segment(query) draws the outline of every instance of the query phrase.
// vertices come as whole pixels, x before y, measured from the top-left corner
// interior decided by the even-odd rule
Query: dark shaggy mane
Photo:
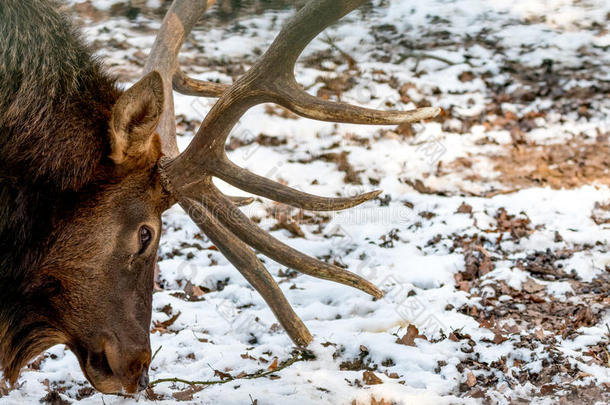
[[[65,189],[75,189],[81,186],[92,176],[104,150],[108,147],[106,133],[112,106],[118,96],[114,80],[102,72],[101,67],[65,16],[58,12],[58,3],[51,0],[1,0],[0,5],[0,158],[0,173],[16,176],[23,180],[42,182]]]

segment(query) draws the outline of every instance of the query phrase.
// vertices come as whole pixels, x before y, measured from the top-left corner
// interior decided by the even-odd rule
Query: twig
[[[158,379],[150,383],[148,387],[153,387],[159,384],[167,382],[180,383],[186,384],[191,386],[200,385],[211,385],[224,384],[232,381],[262,378],[280,371],[288,367],[297,362],[308,360],[312,358],[312,354],[306,351],[299,351],[290,359],[286,361],[276,368],[276,369],[247,375],[239,378],[232,378],[224,380],[194,381],[187,380],[179,378],[168,378]]]
[[[151,362],[149,363],[152,363],[157,355],[159,353],[163,346],[162,345],[157,348],[157,349],[154,353],[151,359]]]
[[[480,193],[476,193],[468,191],[460,190],[455,191],[445,190],[437,190],[430,188],[424,184],[421,180],[417,179],[414,181],[405,178],[404,183],[413,188],[420,193],[429,195],[450,196],[472,197],[487,198],[491,198],[497,195],[502,195],[515,193],[521,190],[519,189],[497,190],[491,190]]]
[[[338,52],[347,60],[350,69],[356,69],[357,67],[357,63],[355,59],[350,55],[337,46],[335,42],[327,35],[324,36],[326,37],[321,39],[321,41],[325,43]]]
[[[397,64],[404,62],[408,58],[412,58],[412,57],[417,59],[417,64],[418,66],[421,59],[433,59],[445,63],[449,65],[455,65],[456,63],[445,58],[441,57],[431,54],[425,53],[412,52],[408,53],[404,53],[400,54],[400,58],[397,62]],[[466,61],[464,63],[470,64],[470,62]]]

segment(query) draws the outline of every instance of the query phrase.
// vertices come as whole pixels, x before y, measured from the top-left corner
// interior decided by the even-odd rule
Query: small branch
[[[154,353],[151,359],[150,363],[152,363],[157,355],[159,353],[163,346],[162,345],[157,348],[157,349]]]
[[[417,65],[421,59],[433,59],[445,63],[449,65],[455,65],[456,63],[445,58],[441,57],[432,54],[424,53],[413,52],[409,53],[400,54],[400,58],[397,62],[397,64],[404,62],[408,58],[417,58]],[[464,63],[470,64],[467,60]]]
[[[348,63],[350,69],[354,70],[357,69],[357,63],[355,59],[350,55],[337,46],[335,42],[327,35],[324,36],[326,37],[321,39],[321,41],[325,43],[338,52],[345,58]]]
[[[415,189],[417,191],[422,194],[432,195],[447,196],[475,197],[484,198],[491,198],[497,195],[511,194],[520,191],[520,189],[496,190],[491,190],[477,193],[461,190],[454,191],[446,190],[438,190],[430,188],[424,184],[421,180],[417,179],[415,180],[405,179],[404,183]]]
[[[232,378],[224,380],[194,381],[187,380],[179,378],[165,378],[152,381],[149,385],[151,388],[159,384],[168,382],[175,383],[183,383],[191,386],[202,385],[217,385],[239,380],[245,380],[262,378],[278,372],[288,367],[297,362],[309,360],[315,358],[311,352],[304,350],[306,351],[297,351],[292,358],[284,362],[279,366],[276,369],[247,375],[239,378]]]

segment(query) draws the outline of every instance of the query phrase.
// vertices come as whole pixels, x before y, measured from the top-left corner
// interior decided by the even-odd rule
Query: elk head
[[[12,332],[8,341],[10,348],[2,347],[0,353],[10,352],[14,354],[10,359],[0,357],[6,378],[14,382],[23,363],[49,346],[59,343],[66,344],[77,356],[85,375],[95,388],[106,393],[128,392],[133,393],[148,387],[148,367],[151,358],[149,334],[157,248],[161,231],[161,215],[168,205],[167,195],[161,187],[157,167],[161,152],[160,140],[156,130],[164,104],[162,79],[158,72],[152,72],[119,96],[109,115],[108,129],[109,150],[91,185],[65,197],[66,201],[55,201],[49,211],[60,210],[52,214],[52,230],[43,256],[27,278],[20,296],[13,300],[23,306],[13,322],[7,326]]]
[[[51,299],[51,304],[62,309],[59,322],[66,337],[67,344],[78,358],[83,372],[95,388],[104,393],[133,393],[145,389],[149,384],[148,369],[151,358],[149,334],[157,250],[161,231],[161,215],[168,205],[167,196],[161,187],[157,166],[161,153],[160,139],[156,131],[164,103],[162,77],[156,72],[151,72],[120,96],[113,108],[109,124],[110,152],[108,156],[111,166],[109,178],[99,182],[75,209],[72,220],[65,225],[42,266],[41,276],[46,281],[56,279],[62,288]]]

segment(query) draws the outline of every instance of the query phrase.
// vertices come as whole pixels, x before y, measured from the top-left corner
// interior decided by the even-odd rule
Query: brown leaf
[[[27,365],[28,369],[36,370],[40,370],[40,367],[46,358],[44,355],[41,355]]]
[[[163,399],[163,395],[162,395],[155,393],[153,389],[149,387],[144,392],[144,397],[150,401],[159,401]],[[96,392],[94,391],[92,394],[93,394]]]
[[[277,369],[278,367],[278,359],[279,358],[275,357],[271,364],[268,368],[269,371],[272,371]]]
[[[193,395],[198,392],[204,389],[203,388],[202,386],[193,386],[183,391],[177,392],[172,393],[173,398],[177,400],[178,401],[189,401],[193,400]]]
[[[407,82],[400,87],[398,91],[400,95],[401,99],[401,102],[406,103],[408,103],[412,101],[411,97],[407,94],[410,89],[415,89],[416,87],[413,83]]]
[[[234,378],[231,375],[231,374],[223,372],[219,370],[214,370],[214,376],[218,376],[221,380],[230,380]]]
[[[72,402],[66,400],[61,397],[57,391],[50,391],[45,397],[41,398],[39,402],[48,405],[70,405],[71,403]]]
[[[489,329],[493,329],[494,328],[496,323],[495,318],[493,315],[490,317],[479,320],[480,327]]]
[[[412,324],[410,324],[407,329],[407,331],[404,336],[396,340],[396,343],[404,345],[412,346],[416,346],[414,340],[418,338],[422,339],[427,340],[426,336],[422,335],[420,335],[418,330],[416,326]]]
[[[497,212],[495,217],[497,222],[498,232],[509,232],[512,238],[517,241],[523,237],[527,236],[533,232],[531,228],[531,220],[525,216],[525,214],[521,213],[522,217],[518,217],[515,215],[508,214],[505,208],[500,208]]]
[[[507,340],[506,338],[502,336],[502,334],[498,331],[494,331],[494,338],[492,342],[495,344],[500,344]]]
[[[245,354],[241,354],[240,356],[242,359],[257,360],[254,357],[247,353],[243,353]]]
[[[457,342],[464,339],[471,339],[471,337],[469,334],[465,334],[458,330],[454,330],[456,331],[451,332],[449,336],[447,337],[451,340],[455,342]]]
[[[544,290],[544,286],[536,282],[533,279],[529,278],[523,283],[522,287],[525,291],[531,294]]]
[[[406,184],[413,188],[420,193],[424,194],[441,195],[446,195],[445,193],[437,191],[425,185],[420,179],[415,179],[417,180],[413,181],[409,179],[405,179],[404,182]]]
[[[461,82],[469,82],[473,80],[474,78],[474,74],[470,71],[463,71],[458,77]]]
[[[381,384],[384,382],[377,376],[376,376],[374,372],[368,370],[363,372],[363,380],[366,385],[372,385]]]
[[[464,202],[462,202],[462,203],[458,208],[456,212],[457,213],[462,213],[471,214],[472,212],[472,206],[469,205]]]
[[[471,387],[471,388],[475,386],[477,382],[476,378],[472,372],[470,370],[467,375],[467,377],[466,382],[469,387]]]
[[[193,285],[189,280],[184,288],[185,295],[186,294],[189,298],[191,300],[197,300],[205,294],[205,292],[201,287]]]
[[[396,127],[395,132],[400,135],[404,138],[413,138],[416,134],[411,123],[402,123]]]
[[[351,164],[348,159],[349,152],[345,151],[339,153],[333,153],[331,152],[322,154],[318,156],[318,159],[325,161],[334,163],[337,165],[337,169],[345,173],[344,182],[352,184],[362,184],[359,173]]]
[[[167,320],[162,322],[160,321],[155,321],[153,324],[153,328],[151,332],[153,333],[158,331],[162,334],[166,333],[168,332],[167,328],[174,324],[174,323],[178,318],[181,314],[181,312],[178,312],[178,313],[174,315],[170,318]]]
[[[382,398],[381,400],[377,400],[373,397],[372,396],[370,405],[391,405],[391,403],[386,401],[386,400]]]
[[[599,202],[595,202],[591,215],[592,220],[598,225],[602,225],[610,223],[610,202],[603,203]]]
[[[295,222],[291,220],[288,220],[284,221],[280,220],[280,222],[279,222],[271,228],[272,231],[280,229],[283,229],[288,231],[295,237],[305,237],[305,235],[300,226]]]
[[[493,270],[495,266],[491,259],[490,254],[481,246],[475,244],[465,247],[464,259],[465,265],[465,269],[461,272],[462,280],[469,281],[477,279]]]
[[[470,282],[466,281],[462,281],[458,282],[458,288],[460,291],[469,292],[470,288]]]

